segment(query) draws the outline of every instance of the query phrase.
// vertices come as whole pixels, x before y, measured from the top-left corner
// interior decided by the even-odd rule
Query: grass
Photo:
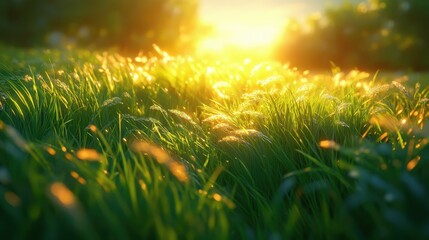
[[[105,238],[218,239],[236,238],[257,239],[302,238],[331,239],[376,239],[429,238],[429,205],[426,200],[429,193],[428,99],[429,89],[424,84],[426,76],[413,75],[413,81],[407,82],[405,77],[371,74],[359,71],[341,72],[337,68],[323,74],[313,74],[273,62],[255,63],[251,61],[225,63],[185,57],[172,57],[158,49],[155,53],[129,59],[112,53],[98,53],[75,50],[22,50],[2,47],[0,71],[0,232],[9,239],[34,238],[51,239],[64,238],[101,239]]]

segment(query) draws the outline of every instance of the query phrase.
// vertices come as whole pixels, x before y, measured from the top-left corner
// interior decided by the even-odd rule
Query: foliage
[[[426,22],[428,22],[429,3],[424,0],[410,0],[406,1],[388,0],[370,0],[355,4],[345,1],[341,6],[328,8],[321,17],[310,17],[307,32],[296,22],[291,22],[286,29],[283,37],[284,41],[279,43],[280,53],[278,57],[295,65],[307,68],[320,68],[329,67],[330,61],[341,67],[350,68],[357,66],[366,69],[404,69],[427,70],[429,66],[429,59],[425,56],[429,55],[428,45],[429,35],[426,29]]]
[[[195,32],[198,28],[197,17],[197,11],[198,5],[197,1],[169,0],[127,0],[123,1],[111,0],[95,0],[91,1],[79,0],[63,0],[55,1],[43,0],[23,1],[5,0],[0,3],[0,28],[1,34],[0,41],[9,44],[28,47],[49,44],[56,46],[63,44],[76,44],[82,46],[109,47],[116,47],[123,51],[137,51],[150,48],[155,43],[173,52],[187,51],[192,49],[192,44],[196,38]]]
[[[0,83],[0,229],[6,238],[154,238],[212,238],[216,239],[237,238],[345,238],[352,239],[383,238],[429,238],[428,169],[429,150],[428,127],[429,88],[418,83],[428,76],[407,84],[407,77],[391,76],[378,77],[359,71],[342,72],[336,69],[324,74],[301,72],[278,63],[225,63],[171,56],[157,48],[157,55],[125,58],[115,54],[80,51],[54,51],[3,49]]]

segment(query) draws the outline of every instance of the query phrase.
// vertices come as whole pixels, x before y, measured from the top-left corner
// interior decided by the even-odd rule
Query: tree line
[[[25,47],[40,46],[54,46],[68,44],[87,47],[102,48],[115,47],[122,51],[129,52],[151,49],[153,42],[170,53],[188,54],[192,52],[196,43],[206,29],[200,25],[198,13],[199,0],[27,0],[1,0],[0,5],[0,43]],[[366,0],[356,5],[345,0],[342,4],[326,9],[320,17],[310,16],[305,24],[295,21],[289,21],[275,49],[277,59],[302,68],[329,68],[331,63],[344,68],[352,68],[356,66],[368,69],[402,69],[429,70],[429,32],[426,27],[429,20],[429,0]]]
[[[5,44],[25,47],[49,45],[60,45],[69,44],[88,47],[116,47],[120,50],[129,51],[150,48],[154,42],[171,52],[182,52],[187,49],[192,49],[198,27],[198,0],[64,0],[1,0],[0,6],[0,41]]]
[[[422,71],[429,71],[429,32],[427,26],[429,22],[429,1],[425,0],[370,0],[355,4],[345,1],[341,5],[327,9],[320,17],[310,17],[305,28],[296,21],[289,21],[277,46],[277,58],[289,62],[293,65],[306,68],[325,68],[332,64],[345,68],[352,68],[357,66],[361,68],[373,70],[380,69],[406,69]]]

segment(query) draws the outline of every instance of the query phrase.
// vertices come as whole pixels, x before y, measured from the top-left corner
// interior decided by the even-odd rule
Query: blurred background
[[[106,49],[113,49],[123,54],[133,55],[151,50],[154,43],[171,54],[181,54],[220,58],[233,58],[238,59],[248,57],[266,60],[279,60],[300,68],[313,69],[328,69],[334,64],[342,68],[358,67],[365,70],[404,70],[425,71],[429,70],[429,0],[351,0],[347,1],[337,0],[202,0],[14,0],[0,0],[0,41],[3,46],[32,47],[75,47],[101,50]]]

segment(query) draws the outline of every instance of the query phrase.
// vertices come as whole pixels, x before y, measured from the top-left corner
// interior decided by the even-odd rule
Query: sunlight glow
[[[199,44],[198,51],[201,54],[211,54],[216,53],[219,55],[229,54],[242,55],[252,53],[252,55],[258,54],[267,56],[269,55],[274,41],[279,35],[288,15],[288,11],[284,7],[280,8],[271,2],[254,0],[246,1],[228,1],[222,0],[220,1],[207,0],[202,1],[201,16],[203,21],[214,28],[213,33]]]
[[[201,7],[200,16],[203,22],[213,27],[213,33],[199,44],[198,51],[201,54],[234,55],[247,55],[253,58],[270,58],[272,53],[273,47],[276,41],[280,36],[287,22],[288,18],[296,18],[302,20],[309,14],[319,11],[326,5],[325,1],[314,1],[310,0],[302,1],[295,1],[287,0],[283,1],[269,0],[238,0],[234,1],[224,0],[201,0]]]

